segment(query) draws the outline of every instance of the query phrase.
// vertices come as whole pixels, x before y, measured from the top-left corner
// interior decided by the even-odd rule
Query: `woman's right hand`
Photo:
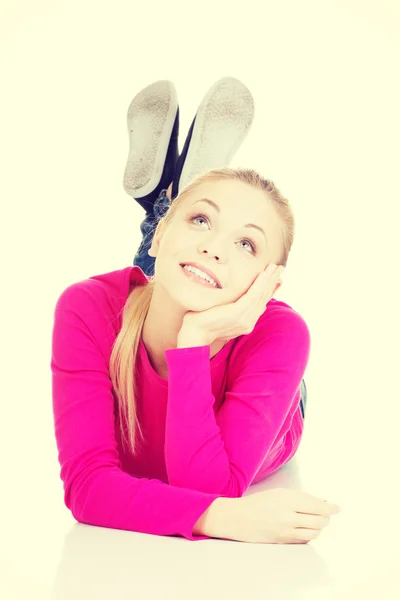
[[[277,488],[258,492],[238,498],[234,498],[236,504],[232,535],[231,539],[247,542],[256,543],[291,544],[304,544],[318,537],[322,529],[329,524],[331,515],[340,512],[340,507],[332,503],[322,500],[302,491],[286,488]]]

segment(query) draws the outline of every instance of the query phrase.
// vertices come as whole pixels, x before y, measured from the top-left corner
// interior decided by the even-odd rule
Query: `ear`
[[[282,286],[282,282],[278,282],[275,287],[273,294],[274,296],[275,294],[280,287]]]
[[[151,245],[148,251],[148,255],[152,257],[156,257],[158,253],[159,245],[163,234],[165,222],[163,218],[157,225],[156,230],[153,236],[152,240]]]

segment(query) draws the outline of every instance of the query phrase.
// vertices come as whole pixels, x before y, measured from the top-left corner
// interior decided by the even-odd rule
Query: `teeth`
[[[218,287],[215,281],[209,276],[203,272],[199,269],[192,266],[186,265],[184,265],[183,268],[194,273],[208,281],[216,287]]]

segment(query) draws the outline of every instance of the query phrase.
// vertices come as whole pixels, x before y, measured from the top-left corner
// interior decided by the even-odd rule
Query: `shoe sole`
[[[135,198],[143,197],[151,193],[159,184],[163,171],[174,122],[178,107],[177,94],[173,83],[167,80],[161,80],[151,84],[142,90],[134,97],[129,106],[127,116],[127,121],[129,137],[129,153],[123,179],[123,187],[128,194]]]
[[[225,77],[214,84],[206,95],[201,103],[197,112],[189,147],[179,181],[179,192],[197,176],[211,169],[228,166],[232,158],[246,137],[254,119],[254,98],[246,86],[238,80],[232,77]]]

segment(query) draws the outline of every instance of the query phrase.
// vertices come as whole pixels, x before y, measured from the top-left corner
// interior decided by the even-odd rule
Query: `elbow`
[[[66,507],[71,513],[73,517],[77,522],[81,523],[85,523],[85,520],[83,516],[82,504],[76,490],[76,486],[70,484],[66,487],[64,497],[64,503]]]
[[[94,508],[99,505],[99,499],[96,493],[96,482],[93,478],[89,479],[88,475],[82,472],[71,480],[65,483],[64,504],[70,511],[74,519],[79,523],[91,525],[97,525],[98,521],[96,517]],[[97,473],[98,479],[101,474]]]

